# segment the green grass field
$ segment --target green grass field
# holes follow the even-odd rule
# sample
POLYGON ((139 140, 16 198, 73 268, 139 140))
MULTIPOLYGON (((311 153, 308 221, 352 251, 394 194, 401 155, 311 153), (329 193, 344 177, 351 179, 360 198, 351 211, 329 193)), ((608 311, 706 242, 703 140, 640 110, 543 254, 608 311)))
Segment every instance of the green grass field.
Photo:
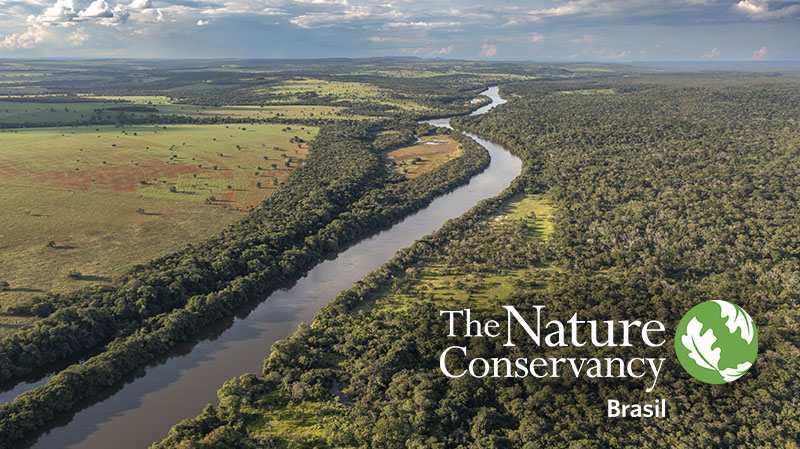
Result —
POLYGON ((167 97, 159 96, 138 96, 102 97, 86 96, 87 102, 72 102, 4 101, 0 96, 0 123, 10 126, 25 126, 30 124, 75 125, 87 122, 99 112, 99 117, 109 120, 115 120, 120 113, 130 117, 177 115, 198 118, 220 118, 250 120, 257 120, 278 118, 285 119, 367 119, 372 117, 344 113, 344 107, 336 106, 304 105, 228 106, 217 107, 175 103, 167 97), (137 107, 153 108, 154 112, 142 112, 118 110, 118 108, 137 107))
POLYGON ((4 130, 0 134, 4 149, 0 156, 0 184, 58 187, 79 190, 112 191, 134 193, 147 197, 202 203, 212 196, 219 202, 236 207, 245 207, 257 204, 301 162, 307 152, 307 145, 296 142, 297 138, 307 141, 314 138, 319 129, 312 127, 269 124, 263 125, 177 125, 162 126, 146 125, 119 128, 112 126, 70 127, 4 130))
MULTIPOLYGON (((307 402, 295 403, 283 397, 277 391, 263 395, 258 398, 258 407, 246 406, 242 409, 246 413, 258 414, 258 420, 253 426, 256 433, 266 438, 275 437, 282 439, 290 440, 294 443, 305 441, 312 444, 326 437, 326 430, 320 425, 325 416, 346 413, 346 407, 340 404, 328 402, 307 402)), ((276 446, 277 447, 286 448, 295 447, 290 445, 276 446)))
POLYGON ((58 125, 66 125, 84 122, 93 116, 95 109, 104 109, 124 106, 113 102, 86 102, 66 103, 52 102, 54 103, 5 101, 0 100, 0 123, 8 125, 25 125, 31 123, 44 123, 58 125))
POLYGON ((389 152, 385 155, 394 162, 396 170, 402 173, 408 178, 414 178, 421 174, 432 170, 449 160, 453 159, 461 154, 461 147, 458 143, 448 136, 440 135, 422 137, 417 144, 408 147, 400 148, 389 152))
POLYGON ((411 100, 401 99, 387 89, 382 89, 368 83, 356 82, 333 81, 309 78, 300 78, 293 80, 286 81, 275 87, 270 87, 262 91, 286 96, 287 100, 312 93, 319 97, 329 96, 341 101, 370 102, 388 106, 399 112, 423 112, 430 109, 411 100))
MULTIPOLYGON (((316 135, 318 128, 271 125, 201 125, 68 127, 0 130, 0 211, 0 280, 10 283, 10 289, 0 293, 0 306, 7 306, 32 295, 52 290, 63 292, 94 283, 100 283, 130 267, 214 234, 242 216, 246 207, 258 204, 301 163, 308 151, 307 144, 297 142, 295 136, 307 141, 316 135), (76 279, 69 276, 70 272, 81 273, 76 279)), ((0 314, 0 336, 12 332, 30 320, 0 314)))

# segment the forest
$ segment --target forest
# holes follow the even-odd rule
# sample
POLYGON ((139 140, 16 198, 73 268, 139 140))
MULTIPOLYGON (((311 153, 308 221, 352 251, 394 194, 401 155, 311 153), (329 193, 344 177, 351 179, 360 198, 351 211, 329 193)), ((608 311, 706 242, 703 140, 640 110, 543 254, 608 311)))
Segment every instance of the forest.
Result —
MULTIPOLYGON (((800 444, 799 363, 800 221, 796 213, 800 190, 800 84, 796 78, 710 75, 649 75, 602 79, 514 81, 501 84, 501 94, 510 101, 483 116, 458 118, 454 126, 502 143, 524 159, 523 174, 503 192, 402 251, 323 308, 311 323, 274 345, 259 377, 251 373, 229 381, 218 391, 219 405, 209 405, 200 416, 180 423, 154 448, 357 447, 361 448, 716 447, 793 448, 800 444), (708 299, 724 299, 743 306, 759 325, 759 354, 751 370, 733 385, 702 385, 684 372, 671 352, 672 336, 668 331, 666 349, 648 349, 643 356, 668 357, 659 384, 651 394, 615 379, 445 378, 438 369, 440 351, 456 343, 469 347, 471 354, 489 356, 505 351, 499 342, 446 338, 446 323, 438 315, 442 307, 469 307, 481 313, 504 302, 521 310, 545 303, 550 314, 565 320, 574 313, 617 320, 629 317, 660 320, 671 330, 692 305, 708 299), (664 397, 670 405, 666 419, 606 420, 603 402, 608 398, 637 403, 664 397), (520 197, 543 198, 552 206, 551 231, 543 233, 536 211, 512 217, 507 211, 520 197), (491 275, 515 287, 502 299, 483 296, 480 287, 491 275)), ((570 349, 572 356, 642 356, 640 349, 570 349)), ((537 348, 522 343, 510 355, 532 354, 537 348)))

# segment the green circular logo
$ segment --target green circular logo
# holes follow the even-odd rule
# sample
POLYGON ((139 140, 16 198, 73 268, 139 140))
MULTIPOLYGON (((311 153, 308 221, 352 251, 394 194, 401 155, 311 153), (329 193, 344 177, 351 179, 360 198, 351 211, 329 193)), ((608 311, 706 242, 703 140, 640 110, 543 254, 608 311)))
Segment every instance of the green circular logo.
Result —
POLYGON ((675 337, 675 348, 678 359, 685 370, 696 379, 711 384, 720 384, 734 381, 743 375, 752 365, 757 353, 758 339, 756 327, 752 319, 743 309, 727 301, 714 300, 700 303, 689 310, 679 323, 675 337))

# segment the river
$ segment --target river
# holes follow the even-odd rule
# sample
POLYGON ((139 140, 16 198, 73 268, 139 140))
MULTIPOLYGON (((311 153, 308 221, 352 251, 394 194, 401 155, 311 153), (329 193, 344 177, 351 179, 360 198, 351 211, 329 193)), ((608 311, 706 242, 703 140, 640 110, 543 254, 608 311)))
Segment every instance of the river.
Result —
MULTIPOLYGON (((272 344, 292 334, 301 322, 310 323, 316 312, 337 294, 389 260, 398 250, 409 246, 416 240, 436 230, 447 220, 461 215, 481 200, 496 196, 521 172, 521 161, 501 146, 468 133, 472 138, 487 149, 491 157, 490 165, 467 184, 437 198, 426 207, 390 227, 358 242, 347 249, 318 264, 289 285, 277 290, 259 303, 239 312, 237 316, 218 322, 195 340, 180 345, 169 353, 129 376, 124 382, 102 396, 80 404, 77 411, 58 418, 42 433, 24 442, 21 446, 41 449, 88 448, 142 449, 165 437, 170 428, 183 419, 198 415, 207 403, 217 403, 216 392, 226 380, 248 372, 260 373, 263 362, 272 344)), ((499 97, 497 86, 482 93, 493 101, 472 113, 481 114, 506 101, 499 97)), ((426 121, 434 125, 449 127, 449 118, 426 121)))

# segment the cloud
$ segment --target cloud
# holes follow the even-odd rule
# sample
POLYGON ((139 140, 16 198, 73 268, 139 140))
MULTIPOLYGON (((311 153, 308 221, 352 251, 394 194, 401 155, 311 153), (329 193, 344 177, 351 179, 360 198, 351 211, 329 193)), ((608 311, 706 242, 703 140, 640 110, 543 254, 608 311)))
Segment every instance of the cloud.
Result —
MULTIPOLYGON (((324 28, 342 25, 357 21, 368 22, 380 22, 385 21, 387 25, 397 24, 401 27, 399 20, 408 19, 408 15, 399 11, 390 3, 374 5, 341 6, 337 5, 332 7, 335 8, 325 12, 311 12, 299 15, 289 20, 291 23, 302 28, 324 28)), ((424 27, 427 22, 421 21, 409 22, 410 26, 419 27, 424 27)))
POLYGON ((765 46, 763 46, 759 49, 754 51, 751 59, 756 60, 760 60, 765 58, 768 54, 768 48, 765 46))
POLYGON ((757 20, 774 20, 792 17, 800 15, 800 3, 794 1, 781 3, 781 6, 771 10, 768 0, 742 0, 732 6, 733 10, 757 20))
POLYGON ((720 53, 719 49, 715 47, 716 48, 713 48, 707 53, 701 56, 700 57, 699 59, 703 60, 716 58, 720 53))
POLYGON ((51 32, 43 26, 38 24, 32 24, 24 33, 13 33, 5 36, 0 42, 0 48, 5 49, 28 49, 33 48, 50 38, 51 32))
POLYGON ((456 26, 460 25, 460 22, 446 22, 442 21, 438 22, 433 22, 416 21, 412 22, 397 22, 387 23, 383 28, 420 28, 425 29, 438 28, 442 28, 451 29, 456 26))
POLYGON ((349 2, 346 0, 293 0, 297 3, 317 4, 328 5, 341 5, 348 6, 349 2))
POLYGON ((114 13, 111 8, 105 0, 95 0, 89 7, 84 10, 79 12, 78 16, 82 17, 93 18, 109 18, 114 17, 114 13))
POLYGON ((57 0, 52 6, 45 9, 41 14, 30 16, 28 22, 40 24, 47 26, 60 26, 64 27, 73 25, 80 22, 95 21, 100 25, 109 26, 117 25, 128 20, 130 16, 126 5, 118 5, 112 8, 106 0, 95 0, 84 9, 80 9, 74 0, 57 0))
POLYGON ((478 56, 488 58, 496 56, 498 50, 496 45, 492 44, 484 43, 479 51, 478 56))
POLYGON ((151 0, 133 0, 128 6, 129 8, 137 10, 148 9, 153 7, 152 2, 151 0))
MULTIPOLYGON (((147 34, 159 39, 185 39, 195 55, 203 55, 213 50, 191 45, 207 23, 226 29, 225 44, 249 54, 267 56, 291 55, 316 56, 325 54, 321 43, 341 46, 343 54, 391 54, 407 48, 407 53, 469 57, 494 58, 501 46, 504 58, 563 58, 571 54, 598 59, 623 58, 621 48, 628 48, 637 58, 669 57, 671 49, 680 44, 680 58, 697 58, 699 51, 690 41, 701 42, 712 33, 719 33, 713 44, 726 49, 725 58, 749 58, 757 44, 770 44, 769 57, 798 57, 796 48, 775 39, 790 35, 800 16, 800 0, 508 0, 501 2, 478 2, 403 0, 396 1, 376 0, 0 0, 0 42, 9 41, 5 46, 49 46, 69 49, 71 30, 82 26, 96 49, 114 47, 135 49, 135 44, 124 43, 126 38, 147 34), (265 48, 241 37, 258 35, 267 40, 292 35, 281 47, 265 48), (42 34, 41 27, 52 28, 53 41, 44 43, 37 36, 42 34), (752 22, 774 21, 776 28, 765 30, 752 22), (664 45, 660 50, 652 43, 660 41, 664 45), (708 29, 702 37, 698 29, 708 29)), ((163 51, 168 54, 178 42, 164 41, 163 51)))
POLYGON ((589 10, 592 7, 582 5, 577 2, 568 2, 566 4, 552 8, 536 9, 528 11, 528 15, 534 20, 538 20, 547 17, 555 17, 575 14, 589 10))
MULTIPOLYGON (((200 13, 205 16, 217 17, 234 16, 242 16, 265 15, 271 16, 280 15, 288 15, 283 9, 272 6, 265 6, 263 2, 254 2, 250 0, 223 0, 223 3, 214 5, 203 2, 203 8, 200 13)), ((191 15, 196 13, 194 10, 190 9, 184 12, 191 15)))
POLYGON ((43 11, 41 15, 37 16, 34 20, 40 23, 49 24, 58 24, 71 21, 77 17, 79 12, 74 0, 57 0, 55 4, 43 11))
MULTIPOLYGON (((128 5, 127 0, 115 5, 108 2, 113 0, 56 0, 52 5, 43 9, 40 14, 32 14, 27 17, 28 27, 27 31, 8 34, 0 37, 0 48, 20 48, 29 49, 38 47, 48 41, 48 45, 58 48, 70 44, 78 47, 91 38, 90 34, 84 26, 69 34, 57 32, 57 28, 66 28, 79 25, 97 25, 108 27, 119 27, 126 24, 137 27, 126 29, 136 34, 145 34, 153 29, 150 25, 163 21, 162 11, 152 8, 152 0, 133 0, 128 5)), ((26 0, 28 4, 33 5, 42 0, 26 0)))
POLYGON ((85 33, 85 28, 80 28, 72 32, 69 36, 69 41, 75 46, 80 46, 89 39, 89 35, 85 33))

